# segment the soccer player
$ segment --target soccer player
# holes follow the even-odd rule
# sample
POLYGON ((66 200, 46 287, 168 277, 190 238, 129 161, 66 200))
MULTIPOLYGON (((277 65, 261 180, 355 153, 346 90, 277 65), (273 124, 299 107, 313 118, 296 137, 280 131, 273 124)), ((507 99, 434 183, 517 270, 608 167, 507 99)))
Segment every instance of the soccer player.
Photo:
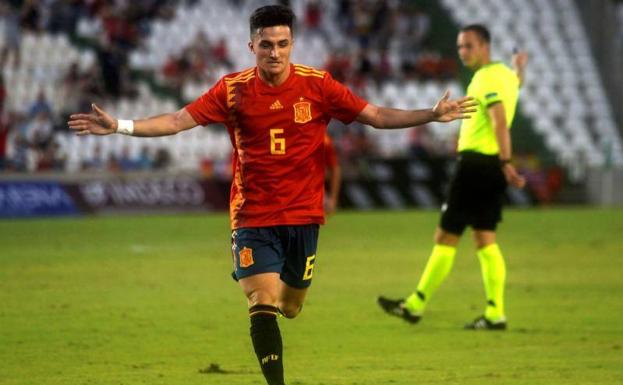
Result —
POLYGON ((456 252, 456 247, 466 227, 471 226, 480 264, 487 300, 484 314, 464 327, 471 329, 504 330, 508 327, 504 307, 504 291, 506 272, 504 259, 496 240, 496 226, 501 220, 503 194, 508 184, 521 189, 525 185, 525 179, 519 175, 511 162, 512 149, 509 130, 513 119, 518 98, 518 93, 527 59, 525 52, 513 56, 514 71, 499 62, 492 62, 490 58, 490 33, 483 25, 470 25, 462 29, 458 36, 458 53, 463 64, 475 72, 467 90, 467 95, 472 97, 478 102, 478 111, 471 119, 462 121, 458 144, 458 166, 450 185, 449 194, 443 206, 440 223, 434 235, 435 244, 415 292, 405 299, 390 299, 382 296, 378 298, 379 305, 388 313, 402 318, 412 323, 419 321, 432 295, 451 270, 456 252))
POLYGON ((336 150, 333 141, 327 132, 324 139, 325 169, 328 182, 328 188, 325 192, 325 214, 330 215, 334 213, 337 208, 342 179, 341 174, 341 168, 337 156, 336 150))
POLYGON ((221 122, 227 126, 234 152, 233 178, 230 197, 231 245, 236 278, 247 300, 252 343, 265 379, 269 385, 284 385, 282 341, 276 316, 295 318, 301 311, 315 265, 319 225, 324 223, 323 200, 324 166, 324 137, 330 118, 336 118, 347 124, 354 120, 380 128, 396 128, 409 127, 432 121, 446 122, 467 117, 474 111, 474 102, 468 97, 450 101, 447 92, 432 109, 407 111, 384 108, 369 104, 336 81, 327 72, 289 62, 294 41, 293 28, 295 17, 290 8, 274 5, 257 8, 250 17, 250 36, 249 49, 256 59, 256 67, 225 76, 198 99, 176 112, 138 120, 117 120, 95 105, 91 114, 75 114, 70 117, 69 127, 81 135, 105 135, 115 133, 145 137, 171 135, 200 125, 221 122))

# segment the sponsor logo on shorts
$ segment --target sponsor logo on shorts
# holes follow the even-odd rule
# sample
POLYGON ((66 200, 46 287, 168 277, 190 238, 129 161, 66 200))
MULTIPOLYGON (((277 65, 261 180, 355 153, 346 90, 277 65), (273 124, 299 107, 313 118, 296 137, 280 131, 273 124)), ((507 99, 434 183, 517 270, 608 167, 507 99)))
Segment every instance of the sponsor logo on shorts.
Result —
POLYGON ((241 268, 246 268, 254 264, 253 254, 252 249, 246 247, 242 247, 244 248, 239 252, 239 264, 241 268))

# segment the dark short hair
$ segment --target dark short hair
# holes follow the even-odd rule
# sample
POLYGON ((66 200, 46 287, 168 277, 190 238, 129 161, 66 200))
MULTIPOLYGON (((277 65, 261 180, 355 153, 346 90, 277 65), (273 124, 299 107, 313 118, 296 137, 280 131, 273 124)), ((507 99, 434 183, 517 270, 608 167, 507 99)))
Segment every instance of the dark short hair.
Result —
POLYGON ((251 37, 259 29, 276 26, 284 25, 289 27, 292 34, 294 33, 293 27, 296 17, 292 10, 288 7, 281 5, 268 5, 256 9, 249 18, 250 32, 251 37))
POLYGON ((480 24, 472 24, 461 28, 461 32, 465 32, 469 31, 473 32, 477 34, 481 40, 489 44, 491 40, 491 36, 489 31, 484 25, 480 24))

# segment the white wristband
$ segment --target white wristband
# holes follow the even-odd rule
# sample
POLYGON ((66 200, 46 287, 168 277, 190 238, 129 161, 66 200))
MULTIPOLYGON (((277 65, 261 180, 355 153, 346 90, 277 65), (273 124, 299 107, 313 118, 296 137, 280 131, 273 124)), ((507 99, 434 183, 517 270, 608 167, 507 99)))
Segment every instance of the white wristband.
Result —
POLYGON ((134 124, 133 120, 122 120, 120 119, 117 121, 118 125, 117 130, 116 132, 120 134, 127 135, 132 135, 134 130, 134 124))

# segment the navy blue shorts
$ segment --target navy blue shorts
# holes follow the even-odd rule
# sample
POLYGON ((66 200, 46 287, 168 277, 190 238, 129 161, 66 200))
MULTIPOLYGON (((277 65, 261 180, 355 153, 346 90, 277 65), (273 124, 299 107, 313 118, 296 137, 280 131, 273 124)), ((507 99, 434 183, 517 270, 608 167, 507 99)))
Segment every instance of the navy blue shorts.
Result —
POLYGON ((271 272, 280 273, 281 280, 291 287, 300 288, 306 288, 310 286, 315 262, 319 229, 318 223, 308 225, 283 226, 248 228, 240 228, 232 231, 232 251, 234 266, 234 276, 237 280, 257 274, 271 272))

